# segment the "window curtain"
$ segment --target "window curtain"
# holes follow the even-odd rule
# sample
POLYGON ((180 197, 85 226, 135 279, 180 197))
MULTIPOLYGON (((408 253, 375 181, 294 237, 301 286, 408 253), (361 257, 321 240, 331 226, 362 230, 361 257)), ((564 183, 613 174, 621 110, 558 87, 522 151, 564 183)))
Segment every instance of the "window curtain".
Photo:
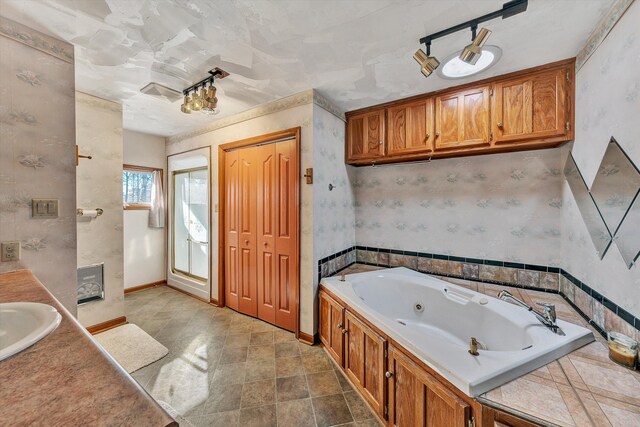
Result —
POLYGON ((162 182, 162 176, 160 171, 153 171, 153 181, 151 199, 151 207, 149 213, 149 219, 148 226, 154 228, 164 228, 165 221, 164 217, 165 209, 162 182))

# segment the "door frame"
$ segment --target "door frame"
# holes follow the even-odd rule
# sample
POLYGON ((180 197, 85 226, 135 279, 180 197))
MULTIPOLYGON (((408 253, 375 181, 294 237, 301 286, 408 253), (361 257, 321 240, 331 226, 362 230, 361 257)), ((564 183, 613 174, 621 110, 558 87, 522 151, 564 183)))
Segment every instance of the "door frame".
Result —
POLYGON ((286 139, 295 139, 295 149, 298 166, 298 172, 295 180, 294 203, 297 212, 294 218, 297 228, 296 242, 297 256, 294 260, 298 278, 298 284, 294 301, 296 314, 295 335, 299 339, 300 331, 300 237, 301 232, 300 227, 301 174, 300 147, 301 143, 300 139, 301 127, 297 127, 223 144, 218 146, 218 307, 225 307, 225 248, 226 244, 225 225, 225 202, 226 198, 225 175, 225 155, 227 151, 254 146, 274 143, 286 139))

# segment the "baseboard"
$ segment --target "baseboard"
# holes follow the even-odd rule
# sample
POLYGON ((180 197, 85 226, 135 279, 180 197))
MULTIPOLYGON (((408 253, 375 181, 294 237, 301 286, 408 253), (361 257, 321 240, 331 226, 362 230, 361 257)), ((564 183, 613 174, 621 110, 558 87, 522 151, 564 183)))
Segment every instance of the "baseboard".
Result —
POLYGON ((186 295, 208 304, 211 302, 206 299, 201 297, 190 293, 167 283, 166 282, 166 286, 172 289, 182 293, 186 295))
POLYGON ((125 294, 127 294, 154 287, 164 285, 166 284, 166 280, 160 280, 162 281, 158 281, 145 284, 128 288, 125 288, 124 293, 125 294))
POLYGON ((87 331, 92 335, 123 325, 128 323, 125 316, 121 316, 101 323, 86 327, 87 331))
POLYGON ((310 345, 314 345, 316 341, 316 336, 305 333, 301 331, 299 333, 299 341, 305 344, 310 345))

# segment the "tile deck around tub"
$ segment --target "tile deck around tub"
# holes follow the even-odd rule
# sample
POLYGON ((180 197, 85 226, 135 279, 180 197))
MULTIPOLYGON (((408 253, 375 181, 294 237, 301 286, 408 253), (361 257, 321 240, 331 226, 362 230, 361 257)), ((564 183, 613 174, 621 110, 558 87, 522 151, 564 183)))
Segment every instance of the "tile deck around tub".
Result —
MULTIPOLYGON (((640 372, 626 369, 609 360, 606 342, 560 295, 453 278, 439 277, 444 280, 495 297, 500 290, 505 289, 531 306, 537 302, 549 302, 555 304, 558 318, 591 329, 594 333, 596 341, 517 379, 505 384, 486 393, 479 398, 483 403, 494 406, 502 410, 518 412, 536 421, 554 425, 575 427, 594 426, 618 426, 623 427, 640 426, 640 372)), ((349 274, 375 270, 381 268, 366 265, 356 264, 339 273, 349 274)))
POLYGON ((297 342, 293 334, 226 308, 218 308, 192 298, 165 286, 161 286, 125 295, 125 310, 128 321, 139 326, 169 349, 169 355, 131 374, 155 400, 166 402, 194 426, 269 426, 290 427, 300 426, 319 427, 339 425, 360 426, 379 426, 371 411, 320 346, 310 346, 297 342))

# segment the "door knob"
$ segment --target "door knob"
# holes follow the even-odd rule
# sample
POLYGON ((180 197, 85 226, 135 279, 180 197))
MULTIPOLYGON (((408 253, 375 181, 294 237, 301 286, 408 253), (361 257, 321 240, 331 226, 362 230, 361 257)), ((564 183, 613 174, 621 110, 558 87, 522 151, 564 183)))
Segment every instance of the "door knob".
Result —
POLYGON ((247 240, 249 239, 245 240, 245 245, 249 245, 249 240, 247 240))
POLYGON ((268 243, 266 242, 264 242, 264 246, 265 248, 268 247, 268 243))
POLYGON ((393 375, 393 373, 389 371, 386 371, 385 373, 385 377, 387 378, 391 378, 393 375))

